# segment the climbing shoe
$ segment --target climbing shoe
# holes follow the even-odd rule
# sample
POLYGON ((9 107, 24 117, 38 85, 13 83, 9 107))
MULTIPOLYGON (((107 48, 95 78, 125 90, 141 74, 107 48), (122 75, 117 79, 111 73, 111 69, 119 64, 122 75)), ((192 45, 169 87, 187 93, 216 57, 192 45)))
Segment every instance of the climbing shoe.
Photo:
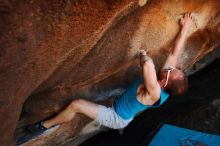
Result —
POLYGON ((45 131, 48 129, 43 126, 43 121, 41 121, 36 123, 32 125, 31 125, 26 128, 26 134, 20 137, 16 137, 16 146, 20 145, 28 141, 29 140, 33 139, 40 135, 45 131))
POLYGON ((36 124, 31 125, 28 127, 28 131, 32 133, 36 133, 36 135, 40 134, 47 130, 48 129, 43 126, 43 121, 39 121, 41 122, 37 122, 36 124))

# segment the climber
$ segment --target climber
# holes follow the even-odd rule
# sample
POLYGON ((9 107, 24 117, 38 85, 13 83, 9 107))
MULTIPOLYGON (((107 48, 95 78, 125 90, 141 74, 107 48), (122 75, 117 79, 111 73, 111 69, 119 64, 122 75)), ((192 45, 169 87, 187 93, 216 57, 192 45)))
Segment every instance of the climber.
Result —
POLYGON ((193 18, 191 13, 186 13, 180 20, 180 30, 174 43, 170 49, 169 53, 164 65, 157 75, 155 69, 154 64, 152 60, 147 54, 144 50, 140 50, 139 54, 140 58, 140 64, 142 68, 143 74, 143 78, 138 80, 131 86, 119 97, 114 101, 112 107, 107 107, 82 99, 78 99, 71 102, 63 111, 53 118, 43 121, 37 123, 28 127, 30 132, 39 134, 51 127, 67 122, 71 121, 75 117, 76 113, 80 113, 85 115, 92 119, 96 120, 100 124, 114 129, 118 129, 126 127, 133 119, 135 115, 139 112, 144 110, 150 107, 157 107, 164 103, 170 95, 171 96, 183 94, 187 90, 188 84, 187 76, 184 72, 177 68, 177 62, 183 50, 183 47, 187 37, 187 34, 193 23, 193 18))

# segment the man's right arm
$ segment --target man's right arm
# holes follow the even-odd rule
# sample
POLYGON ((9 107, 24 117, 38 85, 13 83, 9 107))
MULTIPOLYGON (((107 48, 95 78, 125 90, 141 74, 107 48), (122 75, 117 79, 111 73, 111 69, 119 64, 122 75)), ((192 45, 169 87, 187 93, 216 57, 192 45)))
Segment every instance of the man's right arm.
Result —
POLYGON ((177 63, 178 59, 180 56, 183 50, 183 47, 187 37, 187 33, 191 26, 193 19, 191 13, 186 13, 183 18, 181 18, 180 22, 180 26, 181 28, 179 33, 178 34, 173 46, 171 48, 168 56, 166 62, 165 60, 165 65, 164 63, 163 68, 167 68, 168 66, 172 68, 176 68, 177 63))

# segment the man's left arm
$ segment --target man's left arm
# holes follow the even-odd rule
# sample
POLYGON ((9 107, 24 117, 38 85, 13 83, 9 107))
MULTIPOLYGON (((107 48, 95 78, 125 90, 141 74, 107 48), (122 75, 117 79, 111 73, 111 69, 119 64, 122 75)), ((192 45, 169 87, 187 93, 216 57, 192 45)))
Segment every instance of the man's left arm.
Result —
POLYGON ((151 100, 155 100, 157 99, 153 99, 158 97, 159 99, 160 91, 160 87, 157 81, 157 79, 155 67, 152 59, 149 57, 148 56, 145 51, 141 50, 140 55, 140 63, 142 67, 143 72, 144 84, 146 90, 148 95, 151 97, 151 100))

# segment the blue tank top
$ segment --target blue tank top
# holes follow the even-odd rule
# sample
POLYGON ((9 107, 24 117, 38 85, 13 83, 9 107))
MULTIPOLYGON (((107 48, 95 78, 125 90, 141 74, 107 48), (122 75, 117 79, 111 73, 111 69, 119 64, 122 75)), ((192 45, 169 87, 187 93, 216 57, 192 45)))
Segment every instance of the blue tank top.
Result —
POLYGON ((160 99, 159 103, 155 105, 150 106, 146 105, 143 104, 138 101, 136 97, 137 95, 137 91, 138 87, 142 82, 143 84, 143 79, 138 79, 140 80, 136 80, 134 84, 132 86, 128 87, 126 91, 118 98, 114 101, 113 105, 116 112, 120 117, 126 120, 131 119, 139 112, 144 110, 149 107, 157 107, 159 106, 166 101, 169 95, 170 94, 166 93, 161 87, 160 99))

